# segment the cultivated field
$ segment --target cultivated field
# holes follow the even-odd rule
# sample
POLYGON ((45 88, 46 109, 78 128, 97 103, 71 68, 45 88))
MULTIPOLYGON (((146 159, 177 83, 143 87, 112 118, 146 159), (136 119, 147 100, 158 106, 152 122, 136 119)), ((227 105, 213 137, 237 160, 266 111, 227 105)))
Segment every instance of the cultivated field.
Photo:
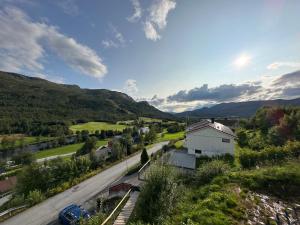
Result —
POLYGON ((93 133, 97 130, 101 131, 102 130, 114 130, 121 131, 125 129, 126 127, 125 125, 115 124, 113 124, 105 122, 89 122, 87 123, 79 124, 71 126, 70 128, 74 133, 77 131, 87 130, 91 133, 93 133))

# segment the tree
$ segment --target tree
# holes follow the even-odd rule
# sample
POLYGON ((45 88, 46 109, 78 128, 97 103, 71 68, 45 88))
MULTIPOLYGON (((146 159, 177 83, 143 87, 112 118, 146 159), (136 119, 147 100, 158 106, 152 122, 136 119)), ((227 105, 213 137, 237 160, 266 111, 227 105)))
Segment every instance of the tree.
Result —
POLYGON ((148 162, 149 158, 149 156, 147 152, 146 148, 144 148, 141 155, 141 165, 143 165, 148 162))
POLYGON ((146 133, 145 138, 145 142, 151 143, 154 142, 157 137, 157 134, 154 127, 151 127, 148 133, 146 133))
POLYGON ((94 149, 96 148, 97 138, 95 137, 91 137, 87 139, 84 145, 83 145, 81 149, 80 149, 76 152, 76 156, 78 156, 88 154, 94 149))
POLYGON ((122 149, 122 147, 119 141, 118 140, 114 140, 112 144, 112 158, 117 160, 122 158, 123 154, 122 149))
POLYGON ((237 139, 239 146, 244 147, 248 145, 248 140, 247 135, 245 131, 246 130, 241 129, 237 131, 237 135, 238 141, 237 139))
POLYGON ((17 155, 13 156, 12 160, 17 164, 19 165, 20 164, 25 165, 29 165, 35 161, 35 159, 34 155, 30 152, 23 152, 17 155))

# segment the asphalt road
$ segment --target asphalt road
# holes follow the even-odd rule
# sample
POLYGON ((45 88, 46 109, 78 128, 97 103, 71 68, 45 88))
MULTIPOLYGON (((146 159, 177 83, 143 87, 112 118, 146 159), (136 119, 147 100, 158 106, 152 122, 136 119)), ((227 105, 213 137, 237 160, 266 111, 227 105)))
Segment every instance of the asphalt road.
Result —
MULTIPOLYGON (((118 164, 113 166, 93 177, 88 179, 77 185, 59 194, 54 196, 35 206, 26 210, 23 212, 7 220, 2 223, 4 225, 44 225, 49 224, 56 220, 60 210, 72 203, 78 204, 82 204, 107 187, 111 183, 122 176, 127 169, 127 166, 130 167, 139 162, 140 158, 140 153, 118 164)), ((163 145, 168 142, 160 142, 162 143, 155 144, 152 148, 148 149, 148 153, 149 155, 161 149, 163 145)))
POLYGON ((49 157, 41 158, 36 160, 37 163, 43 163, 41 162, 52 160, 57 158, 60 157, 70 156, 76 153, 77 152, 74 152, 70 153, 58 155, 50 156, 49 157))

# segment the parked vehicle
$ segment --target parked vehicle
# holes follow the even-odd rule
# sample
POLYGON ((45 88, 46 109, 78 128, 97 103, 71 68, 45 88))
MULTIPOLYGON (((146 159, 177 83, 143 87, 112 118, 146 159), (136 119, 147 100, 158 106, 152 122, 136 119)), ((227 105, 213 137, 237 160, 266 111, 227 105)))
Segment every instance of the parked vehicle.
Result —
POLYGON ((75 204, 72 204, 63 209, 59 214, 59 222, 63 225, 75 225, 79 224, 79 220, 82 218, 84 219, 88 219, 90 218, 90 214, 83 208, 82 207, 75 204))

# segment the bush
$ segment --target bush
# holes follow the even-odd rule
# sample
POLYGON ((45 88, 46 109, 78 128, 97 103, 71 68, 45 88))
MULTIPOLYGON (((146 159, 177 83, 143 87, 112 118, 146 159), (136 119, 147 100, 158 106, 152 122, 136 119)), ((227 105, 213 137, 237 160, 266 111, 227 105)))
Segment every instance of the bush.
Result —
POLYGON ((155 224, 161 224, 164 218, 169 215, 172 211, 176 201, 179 196, 179 188, 176 182, 176 177, 173 170, 166 166, 153 166, 149 172, 146 183, 142 188, 142 190, 136 205, 136 221, 141 221, 146 223, 155 224))
POLYGON ((30 152, 23 152, 17 155, 13 156, 12 160, 16 163, 15 164, 19 165, 20 164, 24 165, 28 165, 35 161, 34 155, 30 152))
POLYGON ((208 183, 214 178, 219 175, 221 175, 228 171, 230 169, 229 165, 219 160, 213 160, 213 161, 206 163, 203 164, 198 170, 195 176, 194 182, 199 185, 207 184, 208 183))
POLYGON ((258 165, 263 165, 269 162, 273 163, 277 163, 282 161, 290 157, 299 157, 300 153, 300 142, 294 142, 288 141, 285 146, 281 147, 270 146, 263 149, 262 151, 258 152, 247 149, 245 149, 241 150, 239 157, 240 164, 241 164, 243 168, 250 168, 254 167, 258 165))
POLYGON ((233 173, 230 175, 232 180, 236 180, 246 187, 254 190, 266 192, 273 194, 281 198, 286 197, 291 197, 296 198, 300 196, 299 185, 300 187, 300 164, 298 160, 294 162, 288 162, 284 165, 280 166, 274 166, 261 169, 257 170, 252 170, 233 173))
POLYGON ((41 202, 45 199, 45 197, 40 190, 32 190, 34 191, 30 191, 26 199, 30 206, 32 206, 41 202))

